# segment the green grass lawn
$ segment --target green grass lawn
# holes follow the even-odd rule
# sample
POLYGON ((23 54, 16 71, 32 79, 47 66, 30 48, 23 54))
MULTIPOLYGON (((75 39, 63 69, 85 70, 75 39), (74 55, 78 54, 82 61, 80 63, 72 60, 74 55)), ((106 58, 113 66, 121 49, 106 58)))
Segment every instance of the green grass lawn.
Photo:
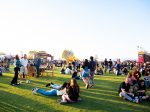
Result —
POLYGON ((95 82, 96 86, 93 88, 85 89, 83 83, 80 79, 78 82, 80 86, 81 90, 80 95, 82 99, 82 101, 77 103, 71 104, 61 105, 57 103, 58 96, 53 96, 49 97, 41 95, 33 95, 31 92, 32 88, 37 87, 46 89, 50 89, 51 88, 46 88, 45 85, 50 82, 61 84, 65 81, 67 81, 70 79, 71 75, 61 75, 56 69, 54 77, 48 77, 44 76, 39 78, 30 78, 31 82, 32 83, 28 84, 24 83, 18 86, 11 86, 10 83, 11 79, 12 81, 13 74, 6 73, 3 77, 0 77, 0 112, 150 112, 150 102, 143 102, 139 104, 137 104, 123 100, 123 99, 119 98, 117 93, 119 84, 125 79, 125 76, 106 75, 104 76, 95 76, 95 82))

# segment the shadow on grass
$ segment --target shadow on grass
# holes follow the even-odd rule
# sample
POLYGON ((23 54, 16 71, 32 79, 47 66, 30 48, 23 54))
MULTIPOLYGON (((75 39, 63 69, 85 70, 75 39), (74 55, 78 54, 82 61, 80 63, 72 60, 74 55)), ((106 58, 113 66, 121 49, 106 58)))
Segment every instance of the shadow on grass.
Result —
POLYGON ((81 96, 83 100, 83 101, 77 103, 71 104, 66 104, 66 106, 71 106, 75 108, 80 108, 82 110, 86 110, 90 112, 91 111, 113 112, 121 112, 119 111, 126 112, 149 112, 150 110, 149 106, 147 105, 141 106, 140 104, 136 104, 126 101, 119 99, 121 100, 117 100, 120 98, 112 98, 110 95, 109 97, 104 95, 100 95, 94 94, 87 92, 88 93, 84 93, 84 95, 81 95, 81 96))
MULTIPOLYGON (((118 89, 120 82, 122 82, 123 77, 116 77, 114 76, 117 79, 121 81, 115 81, 112 79, 111 81, 109 78, 113 78, 113 76, 104 76, 99 79, 96 76, 95 83, 97 84, 95 86, 94 88, 90 88, 87 90, 82 87, 84 86, 83 81, 78 81, 79 84, 81 88, 81 97, 84 100, 80 102, 75 104, 68 104, 63 107, 74 107, 74 108, 80 109, 81 111, 104 111, 104 112, 119 112, 119 111, 123 111, 123 112, 149 112, 150 110, 149 107, 150 106, 149 103, 145 102, 141 104, 136 104, 124 100, 118 97, 117 91, 118 92, 118 89)), ((39 111, 40 110, 44 111, 44 109, 43 108, 46 108, 47 110, 52 110, 54 112, 54 111, 58 111, 53 108, 53 107, 49 107, 46 104, 42 104, 38 102, 32 100, 33 95, 29 96, 31 99, 28 98, 25 98, 17 95, 15 94, 7 93, 7 92, 2 92, 2 96, 3 94, 8 94, 8 98, 4 98, 2 100, 3 103, 0 103, 0 105, 2 105, 4 111, 7 106, 7 103, 9 108, 13 108, 13 110, 15 111, 16 108, 18 109, 17 111, 24 111, 24 109, 28 109, 27 111, 39 111), (9 96, 14 95, 14 98, 11 102, 11 99, 9 99, 9 96), (13 103, 16 108, 13 108, 13 103), (24 103, 20 101, 26 101, 24 103), (22 108, 25 105, 26 108, 22 108), (23 109, 23 110, 19 110, 20 108, 23 109), (10 100, 10 102, 8 103, 8 101, 10 100), (33 108, 33 107, 37 107, 37 108, 33 108), (20 98, 21 100, 19 100, 20 98), (30 103, 29 101, 31 101, 30 103), (5 100, 8 100, 8 101, 5 100), (31 106, 28 106, 31 105, 31 106), (33 106, 36 105, 36 106, 33 106)), ((31 78, 31 84, 22 84, 23 85, 17 86, 17 88, 24 90, 30 90, 35 87, 45 88, 45 85, 47 84, 47 82, 54 82, 54 83, 62 84, 63 82, 68 81, 69 81, 71 76, 70 75, 56 75, 55 77, 48 77, 48 76, 39 77, 39 78, 31 78)), ((3 79, 0 79, 2 83, 7 84, 12 80, 12 77, 9 76, 4 76, 3 79)), ((42 98, 48 100, 47 98, 49 98, 55 101, 58 97, 48 97, 49 96, 37 95, 36 98, 38 98, 38 96, 42 98)), ((50 88, 46 88, 48 91, 50 88)), ((67 111, 67 110, 62 110, 62 111, 67 111)), ((0 97, 1 99, 2 97, 0 97)))
POLYGON ((14 94, 7 92, 4 91, 0 91, 1 97, 0 95, 0 111, 3 112, 25 112, 30 111, 28 112, 46 111, 51 110, 53 112, 57 111, 58 112, 62 112, 60 111, 55 109, 50 105, 43 104, 37 101, 35 101, 31 99, 25 98, 25 97, 14 94), (33 108, 33 106, 36 106, 36 108, 33 108), (5 98, 3 97, 2 96, 5 96, 5 98))

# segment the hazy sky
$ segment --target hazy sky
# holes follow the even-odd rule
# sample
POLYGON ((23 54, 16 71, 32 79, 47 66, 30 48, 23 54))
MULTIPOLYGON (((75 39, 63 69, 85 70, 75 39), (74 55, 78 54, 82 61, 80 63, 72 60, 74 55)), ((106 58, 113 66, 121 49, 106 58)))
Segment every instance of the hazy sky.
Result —
POLYGON ((145 50, 150 51, 149 43, 150 41, 150 0, 0 0, 0 51, 11 53, 17 53, 21 51, 36 50, 46 50, 57 58, 61 57, 62 52, 65 48, 73 51, 76 57, 81 58, 87 58, 91 55, 95 56, 96 54, 100 59, 107 58, 137 58, 137 45, 142 46, 145 50))

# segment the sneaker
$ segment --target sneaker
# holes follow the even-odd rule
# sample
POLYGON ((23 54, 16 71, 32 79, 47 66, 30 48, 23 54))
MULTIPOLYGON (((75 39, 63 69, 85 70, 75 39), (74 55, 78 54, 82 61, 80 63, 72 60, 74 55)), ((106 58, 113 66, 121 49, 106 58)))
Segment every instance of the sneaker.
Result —
POLYGON ((32 94, 37 94, 37 92, 38 88, 33 88, 32 90, 32 94))
POLYGON ((94 85, 91 85, 90 88, 94 87, 94 85))
POLYGON ((26 80, 26 83, 30 83, 30 80, 26 80))
POLYGON ((19 82, 20 84, 24 82, 22 81, 19 82))
POLYGON ((50 86, 50 83, 49 83, 45 85, 47 86, 46 87, 50 86))
POLYGON ((67 101, 64 101, 62 100, 58 103, 61 104, 67 104, 67 101))
POLYGON ((51 82, 50 84, 54 85, 55 84, 51 82))
POLYGON ((63 104, 61 105, 66 104, 67 104, 67 102, 62 101, 58 104, 63 104))
POLYGON ((57 99, 57 102, 60 103, 61 101, 61 99, 57 99))
POLYGON ((15 84, 10 84, 13 86, 15 86, 15 84))
POLYGON ((82 100, 79 96, 78 101, 82 101, 82 100))
POLYGON ((58 99, 57 102, 60 104, 66 104, 68 102, 66 101, 61 100, 63 99, 58 99))
POLYGON ((15 84, 18 85, 20 85, 20 83, 15 84))
POLYGON ((133 102, 135 103, 139 103, 139 99, 134 99, 133 102))

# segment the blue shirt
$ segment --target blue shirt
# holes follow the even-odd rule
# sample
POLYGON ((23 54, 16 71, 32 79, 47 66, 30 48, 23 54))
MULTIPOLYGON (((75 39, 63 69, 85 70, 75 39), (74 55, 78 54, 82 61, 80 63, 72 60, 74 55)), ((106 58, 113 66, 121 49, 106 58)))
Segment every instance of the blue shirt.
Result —
POLYGON ((16 64, 15 62, 16 67, 21 67, 21 63, 20 60, 16 60, 16 64))

